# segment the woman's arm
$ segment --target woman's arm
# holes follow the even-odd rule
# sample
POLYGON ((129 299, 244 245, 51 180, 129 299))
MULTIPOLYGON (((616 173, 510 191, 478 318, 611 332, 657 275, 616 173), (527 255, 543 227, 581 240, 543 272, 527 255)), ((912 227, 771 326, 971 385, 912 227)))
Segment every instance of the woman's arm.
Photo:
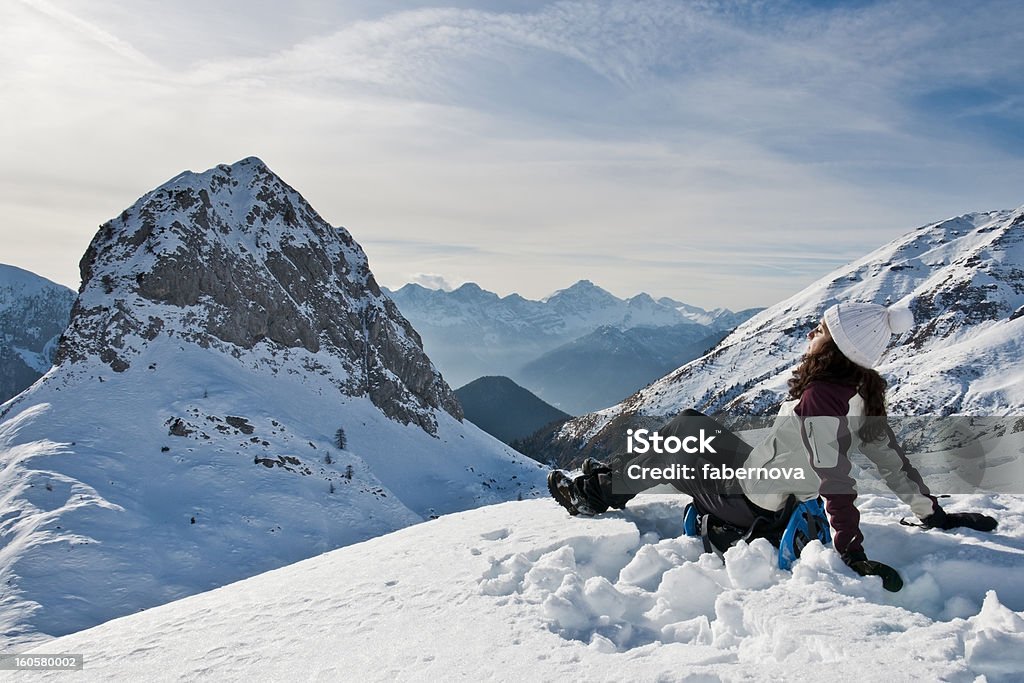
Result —
MULTIPOLYGON (((849 455, 852 439, 850 419, 846 416, 855 388, 824 382, 813 382, 805 389, 795 412, 801 417, 801 432, 812 466, 822 483, 820 489, 836 538, 834 545, 841 554, 862 550, 863 537, 859 529, 859 514, 854 504, 856 497, 855 482, 849 474, 851 469, 849 455)), ((946 513, 924 482, 919 471, 911 464, 887 422, 882 437, 877 440, 860 442, 860 449, 876 466, 891 490, 910 507, 927 528, 952 529, 961 526, 989 532, 997 527, 996 519, 977 513, 946 513)))
MULTIPOLYGON (((890 426, 886 423, 883 435, 875 441, 866 441, 861 443, 860 450, 876 466, 889 488, 905 503, 909 505, 916 516, 923 520, 941 511, 941 507, 924 482, 919 472, 910 462, 890 426)), ((885 419, 883 418, 866 418, 870 419, 885 419)))
POLYGON ((833 545, 843 560, 853 571, 862 576, 879 576, 886 590, 894 592, 901 590, 903 581, 898 572, 886 564, 868 559, 863 549, 863 535, 859 528, 860 515, 855 505, 856 493, 853 480, 850 476, 851 464, 848 455, 852 439, 848 417, 849 401, 857 390, 832 383, 812 383, 804 391, 795 412, 800 416, 801 435, 812 467, 821 481, 819 491, 825 502, 825 509, 834 532, 833 545))
POLYGON ((863 553, 863 535, 859 528, 860 514, 854 503, 856 498, 855 481, 850 475, 852 465, 847 454, 852 442, 847 415, 849 402, 856 390, 850 387, 821 382, 812 382, 805 389, 794 411, 800 418, 801 436, 812 468, 821 481, 819 491, 825 502, 825 510, 834 532, 833 546, 845 558, 852 554, 863 553))

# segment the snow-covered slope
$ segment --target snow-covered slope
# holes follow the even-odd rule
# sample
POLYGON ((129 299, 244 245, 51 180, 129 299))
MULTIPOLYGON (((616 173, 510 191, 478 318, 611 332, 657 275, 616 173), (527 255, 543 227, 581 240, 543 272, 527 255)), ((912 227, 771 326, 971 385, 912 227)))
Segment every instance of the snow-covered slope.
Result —
POLYGON ((362 250, 345 229, 331 227, 295 192, 256 158, 198 173, 183 173, 149 194, 99 230, 82 261, 83 287, 56 355, 57 367, 0 409, 0 625, 4 650, 41 638, 68 633, 446 513, 538 493, 543 476, 539 467, 465 421, 455 395, 424 355, 417 334, 375 283, 362 250))
POLYGON ((68 288, 17 267, 0 263, 0 403, 9 399, 30 385, 51 367, 58 337, 67 325, 76 293, 68 288))
POLYGON ((764 310, 741 325, 709 354, 685 365, 613 407, 575 419, 562 428, 561 439, 576 442, 592 440, 618 418, 633 415, 663 417, 690 406, 708 412, 763 414, 774 412, 785 393, 787 380, 806 347, 806 334, 816 326, 825 309, 836 302, 851 300, 910 305, 918 326, 893 341, 878 370, 892 383, 888 396, 892 415, 967 413, 995 415, 1020 414, 1024 406, 1024 207, 1016 210, 969 214, 922 227, 830 274, 789 299, 764 310))
MULTIPOLYGON (((506 375, 521 383, 528 381, 519 371, 523 366, 560 346, 608 326, 621 330, 635 329, 638 336, 646 329, 695 323, 708 328, 705 337, 730 330, 760 309, 736 313, 723 309, 709 311, 665 298, 657 300, 643 293, 627 299, 620 299, 588 280, 582 280, 539 301, 525 299, 516 293, 503 297, 469 282, 453 291, 431 290, 415 284, 408 284, 389 294, 423 337, 424 347, 449 381, 457 385, 485 375, 506 375)), ((550 394, 545 400, 559 401, 560 397, 550 394)), ((536 392, 537 388, 526 383, 527 387, 536 392)))
MULTIPOLYGON (((86 653, 81 680, 260 680, 737 681, 792 681, 814 679, 857 682, 924 681, 1018 681, 1024 666, 1024 589, 1018 578, 1024 566, 1024 505, 1018 497, 971 498, 949 505, 950 509, 986 509, 1001 520, 998 534, 924 532, 897 524, 903 510, 895 499, 869 496, 861 507, 870 555, 898 567, 907 582, 901 593, 886 593, 878 578, 857 578, 832 550, 813 543, 791 573, 778 571, 773 549, 763 540, 729 550, 725 567, 715 555, 703 554, 700 539, 680 537, 684 497, 643 495, 623 511, 592 519, 570 518, 551 500, 511 502, 444 517, 44 644, 39 652, 86 653)), ((64 681, 65 671, 48 677, 64 681)))

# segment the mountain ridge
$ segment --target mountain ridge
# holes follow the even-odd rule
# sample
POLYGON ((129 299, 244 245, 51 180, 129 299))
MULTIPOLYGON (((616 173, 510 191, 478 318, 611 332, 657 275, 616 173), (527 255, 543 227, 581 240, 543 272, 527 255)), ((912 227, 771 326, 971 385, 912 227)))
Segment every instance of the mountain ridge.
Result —
POLYGON ((420 337, 376 284, 365 256, 346 229, 330 226, 304 199, 257 158, 251 156, 231 166, 222 165, 202 173, 184 172, 145 195, 117 218, 102 225, 82 258, 82 288, 54 362, 79 361, 95 355, 117 372, 126 369, 135 350, 128 336, 140 336, 148 343, 161 334, 205 345, 250 349, 259 344, 305 356, 311 371, 328 371, 346 393, 367 392, 376 404, 430 430, 429 408, 441 407, 458 419, 461 413, 457 400, 423 353, 420 337), (343 361, 343 374, 320 364, 316 357, 323 345, 343 361), (161 313, 140 320, 134 310, 156 305, 161 313), (338 289, 322 285, 331 279, 343 284, 338 289), (202 244, 202 251, 189 248, 189 244, 202 244))
POLYGON ((606 407, 626 398, 640 387, 658 379, 668 372, 705 353, 725 336, 723 332, 710 332, 706 326, 690 322, 668 326, 652 327, 640 326, 623 329, 613 326, 602 326, 587 334, 555 348, 523 366, 519 374, 541 398, 558 396, 559 406, 577 415, 606 407))
MULTIPOLYGON (((526 299, 515 293, 501 297, 473 283, 465 283, 453 291, 434 290, 410 282, 397 290, 383 289, 413 323, 422 336, 424 347, 447 378, 457 384, 467 383, 480 376, 497 375, 509 377, 537 394, 521 371, 525 365, 560 346, 590 334, 602 326, 614 326, 621 329, 665 327, 694 322, 709 328, 708 336, 731 329, 758 309, 734 313, 725 309, 709 311, 664 298, 656 300, 645 292, 623 300, 588 280, 581 280, 540 300, 526 299)), ((550 402, 560 402, 560 397, 551 395, 543 397, 550 402)), ((632 385, 638 388, 647 378, 632 385)))

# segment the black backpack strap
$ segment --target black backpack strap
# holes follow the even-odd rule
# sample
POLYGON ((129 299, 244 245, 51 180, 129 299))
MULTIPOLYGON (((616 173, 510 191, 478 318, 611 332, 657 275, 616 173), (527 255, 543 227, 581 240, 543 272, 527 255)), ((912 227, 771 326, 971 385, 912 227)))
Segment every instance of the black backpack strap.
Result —
MULTIPOLYGON (((740 540, 749 542, 757 538, 764 538, 777 547, 782 534, 799 502, 792 494, 787 500, 783 509, 770 516, 755 511, 754 519, 749 528, 744 529, 725 522, 707 513, 701 513, 699 519, 699 531, 705 552, 714 553, 724 560, 724 553, 727 548, 723 549, 716 546, 712 539, 712 525, 722 531, 728 531, 729 547, 740 540)), ((818 529, 817 520, 808 520, 812 533, 816 536, 818 529)))
POLYGON ((714 553, 724 560, 724 553, 711 543, 710 534, 711 515, 705 513, 699 517, 700 527, 699 525, 701 539, 705 553, 714 553))
POLYGON ((743 541, 749 542, 757 538, 764 538, 770 541, 773 545, 777 546, 783 532, 799 502, 794 495, 790 495, 782 509, 769 516, 762 512, 753 510, 755 515, 753 522, 743 537, 743 541))

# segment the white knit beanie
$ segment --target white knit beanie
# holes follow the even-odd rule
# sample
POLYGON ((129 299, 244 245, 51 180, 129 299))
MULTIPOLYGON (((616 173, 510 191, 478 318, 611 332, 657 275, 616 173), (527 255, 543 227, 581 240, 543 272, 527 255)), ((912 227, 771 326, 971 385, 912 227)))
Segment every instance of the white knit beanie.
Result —
POLYGON ((893 334, 899 334, 910 330, 914 323, 913 314, 909 308, 897 307, 888 308, 879 304, 851 302, 833 305, 824 314, 824 320, 834 341, 842 353, 855 363, 866 368, 873 368, 879 361, 893 334))

